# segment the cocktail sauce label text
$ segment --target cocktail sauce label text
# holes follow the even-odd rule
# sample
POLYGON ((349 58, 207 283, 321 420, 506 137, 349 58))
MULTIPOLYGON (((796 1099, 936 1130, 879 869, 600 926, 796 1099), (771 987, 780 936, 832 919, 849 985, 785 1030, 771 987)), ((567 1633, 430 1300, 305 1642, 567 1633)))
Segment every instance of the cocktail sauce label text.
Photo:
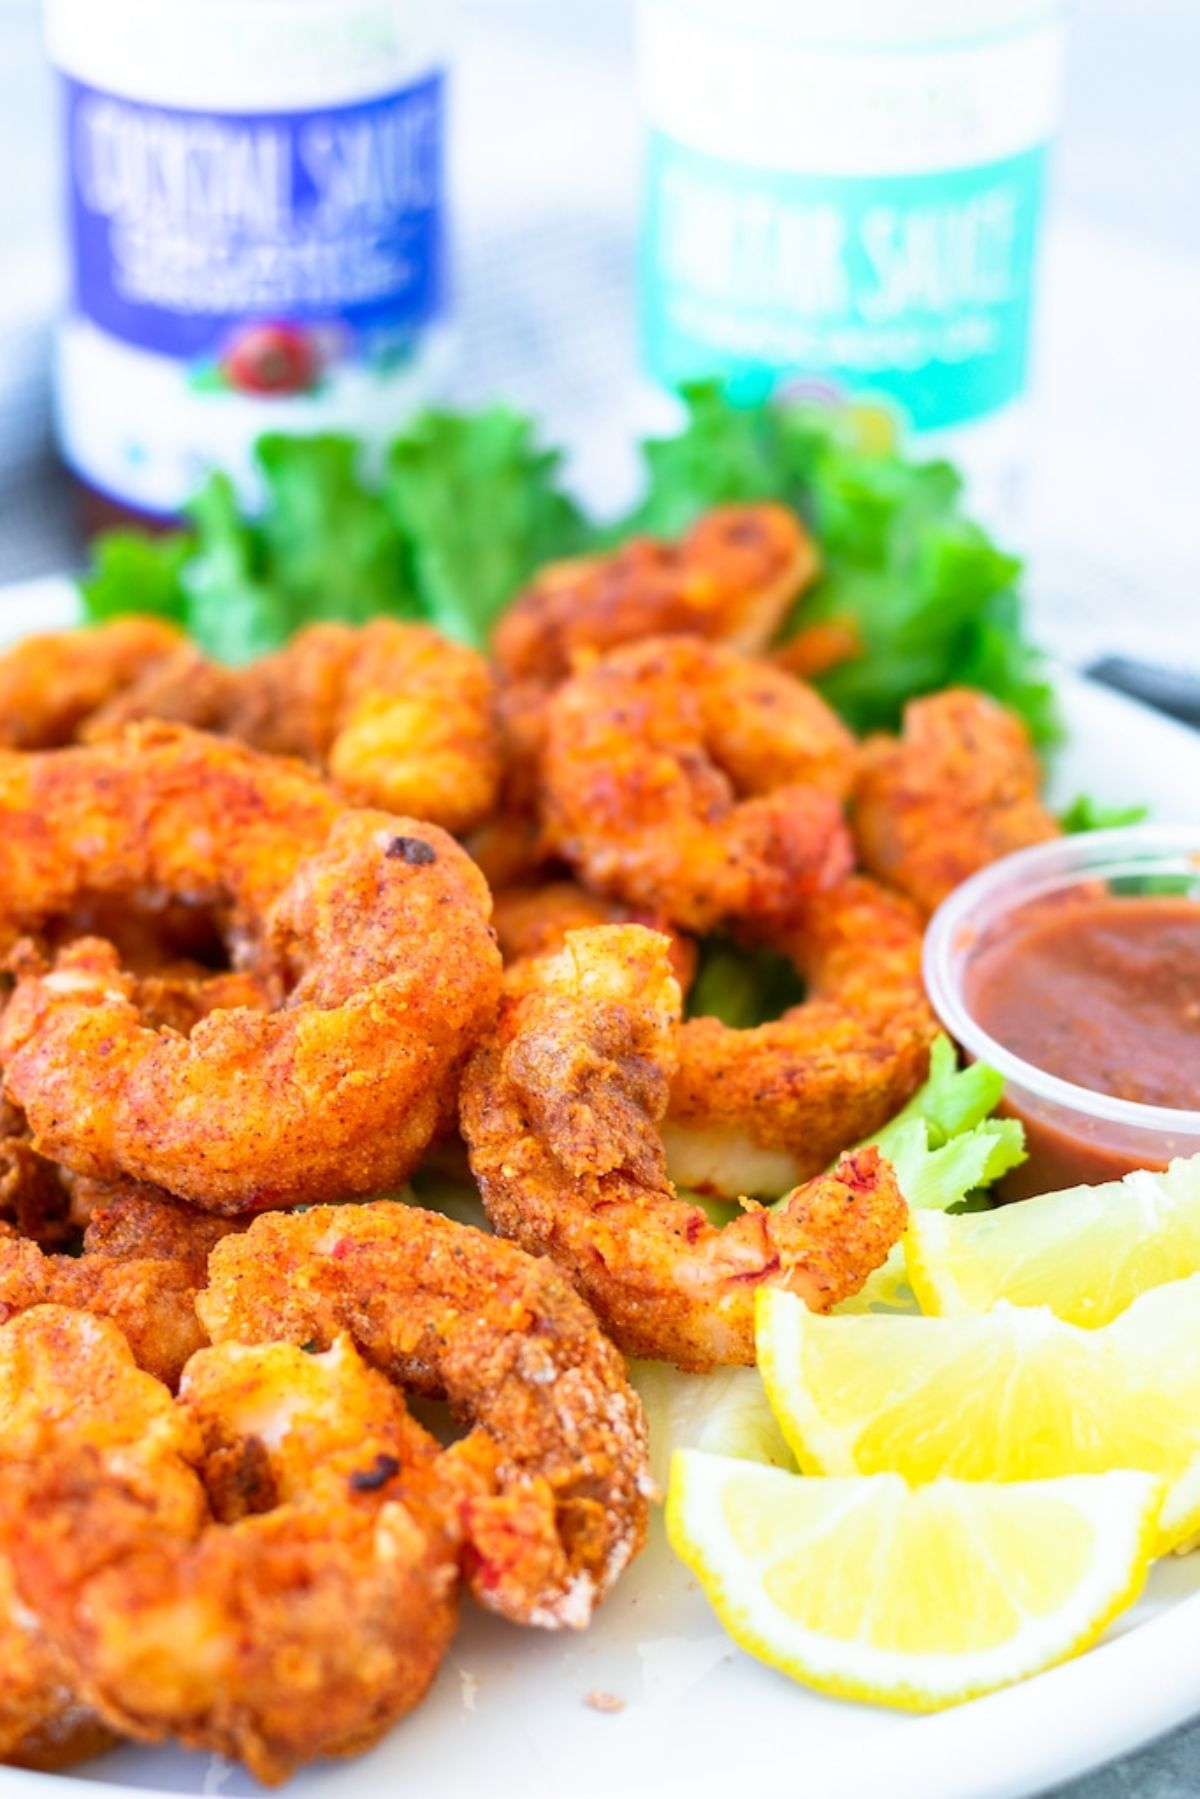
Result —
POLYGON ((66 459, 88 485, 139 511, 169 514, 183 506, 213 467, 225 468, 254 499, 253 443, 262 432, 339 430, 380 444, 439 389, 447 335, 445 140, 447 75, 418 0, 109 0, 101 13, 89 0, 48 0, 49 35, 63 90, 69 296, 59 338, 58 421, 66 459))
POLYGON ((124 342, 173 356, 220 356, 248 316, 338 326, 368 346, 421 325, 437 314, 443 293, 442 146, 442 78, 434 75, 402 92, 363 104, 314 113, 228 116, 149 106, 67 81, 71 229, 75 248, 75 306, 80 315, 124 342))

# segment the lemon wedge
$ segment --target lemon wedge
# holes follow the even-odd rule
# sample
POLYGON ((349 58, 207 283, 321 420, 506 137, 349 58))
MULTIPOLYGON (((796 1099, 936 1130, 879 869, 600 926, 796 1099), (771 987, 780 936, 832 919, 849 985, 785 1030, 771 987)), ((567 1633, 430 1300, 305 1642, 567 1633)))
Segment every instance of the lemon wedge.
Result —
POLYGON ((757 1336, 759 1365, 771 1404, 802 1471, 829 1476, 894 1472, 917 1484, 945 1475, 980 1481, 1016 1481, 1135 1468, 1165 1481, 1160 1548, 1177 1547, 1200 1530, 1200 1279, 1199 1275, 1150 1290, 1106 1327, 1088 1330, 1063 1322, 1045 1308, 1020 1309, 1002 1302, 990 1313, 942 1318, 889 1316, 823 1317, 811 1313, 798 1298, 776 1288, 759 1291, 757 1336))
POLYGON ((674 1457, 667 1507, 667 1532, 678 1555, 694 1570, 729 1634, 748 1652, 822 1692, 913 1710, 933 1711, 1029 1676, 1088 1647, 1141 1590, 1154 1546, 1162 1485, 1150 1476, 1126 1472, 1003 1485, 943 1480, 913 1490, 896 1474, 862 1479, 813 1479, 696 1450, 679 1450, 674 1457))
POLYGON ((1091 1327, 1107 1324, 1147 1289, 1200 1272, 1200 1156, 1174 1162, 1166 1173, 1139 1171, 1118 1182, 1057 1192, 982 1213, 958 1216, 913 1211, 904 1244, 908 1278, 923 1312, 942 1316, 984 1311, 1002 1299, 1021 1306, 1047 1305, 1059 1318, 1091 1327))

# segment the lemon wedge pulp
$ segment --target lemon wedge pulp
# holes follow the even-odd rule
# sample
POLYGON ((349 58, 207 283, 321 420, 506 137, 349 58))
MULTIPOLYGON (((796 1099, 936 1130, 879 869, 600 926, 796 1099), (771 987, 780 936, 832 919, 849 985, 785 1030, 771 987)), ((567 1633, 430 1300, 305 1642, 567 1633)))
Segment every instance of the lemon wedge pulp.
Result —
POLYGON ((987 1310, 1001 1298, 1023 1306, 1044 1305, 1070 1323, 1104 1326, 1149 1288, 1200 1272, 1200 1156, 1174 1162, 1166 1173, 1139 1170, 1120 1181, 1048 1194, 988 1212, 958 1216, 913 1210, 904 1243, 909 1281, 923 1312, 940 1316, 987 1310))
POLYGON ((915 1710, 935 1710, 1023 1678, 1089 1647, 1140 1590, 1154 1549, 1161 1484, 1150 1476, 1125 1472, 1009 1485, 941 1480, 913 1490, 896 1474, 854 1479, 815 1479, 695 1450, 679 1450, 674 1457, 667 1509, 667 1530, 676 1552, 694 1570, 729 1634, 749 1653, 826 1693, 915 1710))
POLYGON ((828 1476, 893 1472, 916 1484, 945 1475, 971 1480, 1017 1481, 1134 1468, 1166 1482, 1160 1549, 1178 1546, 1200 1530, 1200 1280, 1199 1276, 1152 1289, 1103 1329, 1086 1330, 1061 1321, 1044 1308, 1022 1310, 1002 1303, 987 1314, 950 1317, 819 1317, 785 1291, 764 1288, 758 1298, 758 1361, 771 1403, 801 1470, 828 1476))

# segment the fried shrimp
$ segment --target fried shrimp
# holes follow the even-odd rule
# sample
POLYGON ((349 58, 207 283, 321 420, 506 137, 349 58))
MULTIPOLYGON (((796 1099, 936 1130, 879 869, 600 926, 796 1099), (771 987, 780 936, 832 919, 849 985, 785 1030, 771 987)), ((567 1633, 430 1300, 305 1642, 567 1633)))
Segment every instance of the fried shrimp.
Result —
POLYGON ((111 1320, 128 1342, 138 1364, 173 1388, 187 1361, 208 1340, 195 1314, 196 1277, 185 1266, 156 1257, 115 1258, 101 1254, 45 1254, 32 1242, 6 1232, 0 1235, 0 1318, 8 1319, 47 1304, 71 1307, 111 1320))
POLYGON ((694 941, 653 916, 639 915, 622 903, 594 895, 567 879, 530 887, 514 887, 501 891, 495 898, 493 922, 505 967, 511 967, 562 949, 570 932, 599 925, 636 922, 661 931, 669 939, 672 970, 685 994, 696 974, 697 950, 694 941))
POLYGON ((644 1540, 649 1482, 644 1418, 619 1357, 586 1307, 554 1265, 467 1227, 402 1204, 383 1201, 359 1208, 321 1208, 298 1216, 264 1215, 243 1237, 229 1238, 215 1249, 197 1310, 215 1343, 284 1340, 328 1344, 345 1330, 370 1364, 419 1394, 444 1396, 472 1429, 446 1456, 473 1490, 464 1510, 468 1579, 479 1602, 517 1622, 552 1627, 581 1626, 644 1540))
POLYGON ((767 645, 790 603, 815 577, 819 566, 815 544, 793 513, 775 504, 720 507, 708 513, 677 543, 637 537, 607 556, 582 558, 547 566, 501 616, 493 635, 493 655, 506 682, 531 682, 548 689, 570 675, 580 655, 597 655, 648 636, 681 633, 722 641, 750 653, 767 645))
POLYGON ((242 1227, 239 1221, 218 1219, 174 1203, 150 1190, 131 1187, 96 1190, 80 1254, 46 1254, 35 1244, 0 1226, 0 1317, 5 1320, 39 1305, 52 1304, 83 1310, 111 1320, 123 1334, 140 1366, 174 1389, 190 1356, 209 1341, 195 1312, 195 1297, 205 1281, 209 1251, 221 1237, 242 1227))
POLYGON ((85 1256, 103 1256, 115 1261, 127 1262, 144 1259, 173 1264, 187 1271, 197 1289, 204 1285, 210 1252, 224 1237, 247 1227, 248 1220, 219 1217, 175 1201, 159 1191, 129 1184, 115 1187, 81 1181, 78 1185, 87 1188, 83 1251, 85 1256))
POLYGON ((0 1717, 0 1759, 2 1763, 42 1770, 57 1770, 102 1752, 114 1742, 113 1733, 75 1695, 68 1665, 41 1633, 17 1597, 8 1560, 0 1553, 0 1717))
POLYGON ((543 769, 546 836, 590 886, 701 932, 726 923, 782 924, 806 895, 849 872, 851 852, 839 802, 853 781, 855 745, 850 735, 816 693, 769 665, 694 638, 661 638, 621 650, 561 686, 550 704, 549 735, 543 769))
POLYGON ((116 1730, 151 1742, 167 1738, 239 1758, 261 1781, 276 1782, 313 1757, 359 1753, 421 1700, 454 1630, 457 1606, 457 1494, 443 1479, 440 1447, 408 1415, 400 1396, 341 1339, 321 1356, 284 1344, 202 1350, 187 1367, 178 1403, 130 1362, 128 1349, 112 1327, 84 1314, 42 1308, 4 1328, 58 1337, 59 1357, 39 1369, 41 1414, 26 1443, 6 1437, 0 1456, 0 1491, 7 1502, 0 1532, 20 1599, 68 1670, 74 1691, 116 1730), (99 1433, 69 1404, 83 1379, 105 1392, 111 1409, 109 1428, 99 1433))
POLYGON ((870 739, 864 747, 862 771, 855 794, 853 821, 860 858, 866 870, 906 894, 928 914, 948 893, 971 874, 1007 853, 1059 835, 1059 825, 1040 800, 1042 773, 1021 719, 989 696, 968 689, 950 689, 910 703, 905 709, 903 737, 870 739))
MULTIPOLYGON (((136 1369, 115 1328, 82 1313, 41 1306, 0 1327, 0 1493, 4 1493, 4 1471, 13 1466, 34 1464, 46 1453, 56 1430, 69 1425, 79 1445, 106 1450, 140 1439, 157 1447, 171 1431, 171 1401, 164 1387, 136 1369), (97 1344, 120 1345, 113 1357, 96 1354, 97 1344)), ((14 1509, 0 1508, 0 1667, 0 1760, 39 1767, 59 1767, 104 1748, 113 1737, 82 1696, 69 1660, 57 1649, 16 1587, 7 1526, 17 1521, 14 1509)))
POLYGON ((60 1243, 70 1230, 71 1197, 58 1165, 34 1152, 25 1119, 19 1110, 0 1096, 0 1221, 11 1224, 18 1234, 48 1246, 60 1243))
POLYGON ((903 1231, 907 1211, 890 1169, 872 1150, 843 1157, 832 1172, 799 1189, 775 1212, 752 1206, 722 1230, 699 1207, 679 1200, 668 1178, 660 1130, 675 1069, 680 997, 663 937, 632 924, 572 932, 563 951, 540 962, 505 999, 496 1031, 474 1054, 462 1086, 461 1121, 474 1173, 492 1224, 532 1252, 551 1254, 569 1273, 621 1348, 630 1354, 669 1360, 691 1369, 754 1361, 754 1294, 764 1282, 786 1286, 821 1311, 857 1290, 903 1231))
POLYGON ((322 768, 351 803, 422 817, 457 833, 485 819, 494 804, 500 773, 492 678, 482 657, 423 626, 381 618, 360 627, 324 622, 303 628, 284 649, 239 669, 220 668, 190 645, 154 668, 90 720, 83 734, 91 740, 108 738, 136 720, 162 719, 228 735, 266 752, 300 757, 322 768))
POLYGON ((121 741, 48 754, 0 756, 0 948, 7 951, 20 935, 36 935, 47 921, 71 916, 79 903, 150 894, 219 912, 235 952, 261 929, 262 915, 290 879, 299 861, 323 846, 342 808, 327 787, 300 765, 257 755, 243 747, 196 732, 152 725, 132 730, 121 741))
POLYGON ((94 627, 28 637, 0 654, 0 748, 23 750, 49 749, 70 743, 82 723, 94 712, 126 690, 173 653, 183 641, 181 632, 165 620, 131 615, 94 627))
POLYGON ((160 888, 210 905, 226 918, 229 941, 274 1005, 209 1010, 187 1035, 152 1028, 139 1008, 137 979, 123 971, 112 948, 94 939, 71 944, 49 970, 31 951, 17 955, 17 985, 0 1023, 0 1056, 8 1099, 25 1111, 37 1151, 95 1179, 142 1181, 212 1211, 231 1213, 378 1192, 403 1182, 437 1130, 452 1119, 458 1070, 494 1011, 500 962, 488 924, 490 897, 475 864, 438 828, 374 812, 341 812, 322 786, 299 769, 218 739, 156 727, 117 744, 0 761, 0 940, 66 909, 75 888, 160 888))
POLYGON ((535 885, 565 871, 564 865, 555 858, 543 839, 540 822, 532 811, 504 807, 483 825, 465 837, 464 846, 483 873, 494 895, 509 887, 535 885))
POLYGON ((921 972, 922 935, 919 920, 906 901, 862 877, 853 878, 813 898, 774 946, 786 953, 806 983, 806 999, 774 1021, 748 1030, 733 1030, 714 1017, 695 1017, 683 1024, 678 1041, 679 1059, 663 1133, 670 1175, 684 1186, 733 1198, 746 1194, 773 1198, 827 1167, 841 1151, 876 1132, 923 1080, 936 1023, 925 996, 921 972))
POLYGON ((548 727, 547 700, 564 679, 616 648, 661 634, 682 634, 724 643, 748 653, 764 649, 794 597, 816 576, 817 560, 814 544, 793 514, 780 506, 766 505, 721 507, 707 514, 678 543, 636 538, 611 554, 549 565, 502 615, 494 632, 493 653, 499 674, 498 717, 505 768, 503 787, 505 810, 527 819, 534 818, 548 727))
POLYGON ((793 513, 778 505, 764 504, 717 508, 706 515, 678 542, 636 538, 610 554, 548 565, 503 614, 495 629, 492 648, 500 678, 499 716, 506 768, 504 786, 507 806, 533 811, 547 730, 546 701, 564 679, 620 646, 663 634, 693 635, 754 653, 765 648, 795 596, 815 578, 818 566, 815 545, 793 513))

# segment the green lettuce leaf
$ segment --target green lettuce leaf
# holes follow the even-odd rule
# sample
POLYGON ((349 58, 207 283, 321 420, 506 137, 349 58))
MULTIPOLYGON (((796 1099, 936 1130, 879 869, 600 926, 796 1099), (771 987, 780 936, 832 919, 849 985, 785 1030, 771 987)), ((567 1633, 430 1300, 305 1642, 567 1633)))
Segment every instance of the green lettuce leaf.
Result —
POLYGON ((702 942, 696 975, 688 994, 687 1017, 715 1017, 731 1029, 749 1029, 776 1018, 804 998, 804 984, 790 959, 770 951, 745 949, 719 936, 702 942))
POLYGON ((818 684, 856 730, 895 727, 906 700, 954 682, 978 685, 1021 713, 1038 743, 1051 741, 1058 730, 1054 700, 1038 657, 1024 635, 1017 564, 961 511, 958 477, 946 462, 912 462, 872 438, 860 413, 781 401, 738 406, 710 382, 684 390, 687 417, 680 432, 647 444, 644 498, 629 516, 602 526, 585 518, 562 484, 560 453, 541 444, 529 419, 499 405, 475 413, 425 412, 396 438, 376 475, 350 437, 266 435, 257 446, 264 497, 254 518, 241 515, 226 476, 212 476, 191 509, 196 540, 152 541, 127 532, 102 540, 82 590, 88 617, 149 609, 180 620, 211 655, 235 662, 276 646, 307 621, 330 618, 359 622, 378 613, 426 619, 457 639, 484 648, 498 614, 539 566, 642 531, 674 536, 715 503, 774 499, 792 507, 808 522, 822 549, 822 576, 798 603, 783 635, 831 619, 850 625, 862 653, 828 672, 818 684))
POLYGON ((256 447, 267 493, 259 527, 270 587, 281 597, 293 627, 317 620, 339 620, 358 625, 381 613, 418 618, 422 611, 406 575, 406 546, 385 502, 364 480, 360 448, 352 438, 330 434, 301 439, 279 434, 262 437, 256 447))
POLYGON ((633 512, 609 528, 608 536, 617 542, 632 532, 671 537, 682 533, 702 512, 718 504, 790 498, 793 485, 782 450, 776 415, 766 407, 744 408, 732 406, 715 383, 693 383, 681 389, 687 415, 683 429, 672 437, 648 440, 641 446, 647 474, 644 495, 633 512))
POLYGON ((98 620, 125 612, 152 611, 176 619, 215 659, 236 664, 280 646, 303 624, 328 619, 359 623, 380 614, 427 620, 451 635, 483 649, 497 614, 544 562, 577 553, 591 541, 589 527, 559 483, 560 454, 538 446, 531 422, 499 406, 475 414, 425 413, 395 441, 377 480, 354 439, 334 434, 299 437, 270 433, 255 446, 262 477, 262 504, 252 518, 242 510, 227 475, 212 474, 189 508, 195 535, 158 539, 130 531, 98 539, 92 568, 81 583, 85 615, 98 620))
MULTIPOLYGON (((957 1212, 982 1209, 991 1203, 989 1189, 1005 1174, 1026 1160, 1024 1127, 1018 1119, 990 1117, 1002 1095, 1003 1080, 995 1071, 978 1062, 959 1069, 953 1043, 943 1034, 932 1045, 928 1079, 908 1103, 871 1141, 892 1162, 900 1189, 910 1207, 957 1212)), ((907 1281, 903 1244, 896 1244, 883 1265, 874 1271, 860 1292, 836 1308, 845 1312, 914 1312, 919 1309, 907 1281)))
POLYGON ((954 1211, 979 1208, 983 1191, 1026 1159, 1023 1127, 1017 1119, 995 1119, 981 1122, 935 1146, 931 1141, 931 1133, 923 1120, 915 1118, 892 1133, 887 1154, 895 1170, 902 1193, 911 1207, 954 1211))
POLYGON ((1088 795, 1080 795, 1058 815, 1058 822, 1066 834, 1080 834, 1138 823, 1149 817, 1149 807, 1145 805, 1133 805, 1121 807, 1104 806, 1088 795))
POLYGON ((530 420, 497 405, 473 416, 431 411, 424 414, 391 448, 384 496, 408 549, 412 579, 422 615, 449 635, 482 649, 497 617, 531 575, 545 562, 575 554, 586 545, 588 534, 581 514, 559 485, 560 453, 538 447, 530 420))
POLYGON ((97 623, 130 613, 154 614, 186 627, 188 620, 188 601, 181 574, 192 551, 192 541, 184 532, 155 537, 132 530, 113 530, 98 536, 92 547, 92 567, 78 584, 85 618, 97 623))
POLYGON ((832 670, 816 683, 856 730, 896 727, 906 700, 953 683, 975 685, 1000 697, 1024 718, 1036 742, 1052 742, 1059 732, 1056 704, 1039 656, 1025 637, 1017 585, 1021 566, 960 511, 960 478, 946 462, 914 462, 867 440, 855 412, 769 401, 753 406, 736 405, 712 382, 683 389, 688 418, 677 436, 646 443, 647 495, 613 535, 633 529, 675 534, 715 503, 775 499, 791 506, 809 523, 821 547, 824 572, 814 588, 800 598, 783 636, 813 623, 836 620, 852 625, 864 653, 832 670))
POLYGON ((950 1038, 941 1032, 931 1045, 928 1076, 906 1104, 871 1141, 890 1158, 892 1138, 917 1118, 925 1124, 930 1143, 935 1147, 983 1122, 995 1111, 1003 1092, 1003 1077, 985 1064, 975 1063, 959 1068, 957 1052, 950 1038))
POLYGON ((186 595, 188 629, 204 651, 217 660, 233 665, 245 663, 279 646, 289 636, 294 620, 285 596, 266 567, 261 533, 240 512, 232 482, 224 474, 213 474, 189 508, 197 531, 197 550, 182 569, 181 579, 186 595))
POLYGON ((1024 1128, 1017 1119, 997 1119, 992 1116, 1003 1094, 1003 1077, 981 1062, 959 1067, 956 1049, 946 1034, 939 1034, 931 1047, 929 1073, 924 1083, 895 1117, 869 1140, 894 1166, 901 1189, 910 1206, 935 1206, 943 1210, 961 1207, 1025 1159, 1024 1128))

